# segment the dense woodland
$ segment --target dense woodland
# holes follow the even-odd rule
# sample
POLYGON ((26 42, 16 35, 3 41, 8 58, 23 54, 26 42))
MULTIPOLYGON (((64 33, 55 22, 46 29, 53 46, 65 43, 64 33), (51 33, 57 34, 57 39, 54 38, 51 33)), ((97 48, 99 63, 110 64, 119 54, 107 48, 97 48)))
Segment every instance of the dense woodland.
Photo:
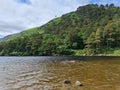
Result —
POLYGON ((36 56, 55 55, 120 55, 120 7, 116 7, 114 4, 107 5, 109 4, 104 5, 90 4, 88 5, 79 7, 77 10, 61 16, 50 21, 46 24, 42 26, 30 29, 17 34, 12 35, 8 36, 0 40, 0 55, 7 56, 9 55, 14 56, 36 56))

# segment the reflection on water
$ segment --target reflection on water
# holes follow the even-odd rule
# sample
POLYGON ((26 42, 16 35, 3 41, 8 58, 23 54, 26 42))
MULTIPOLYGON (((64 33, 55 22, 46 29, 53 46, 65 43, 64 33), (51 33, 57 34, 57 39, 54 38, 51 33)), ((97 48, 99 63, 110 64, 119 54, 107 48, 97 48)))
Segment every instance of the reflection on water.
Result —
POLYGON ((70 87, 71 89, 69 90, 120 90, 120 58, 118 58, 115 60, 105 60, 103 59, 109 59, 107 58, 99 58, 101 57, 97 58, 102 60, 92 60, 93 59, 91 58, 95 59, 95 57, 87 57, 83 58, 79 57, 0 57, 0 90, 65 90, 65 88, 63 86, 63 81, 66 80, 71 80, 72 83, 70 87), (77 88, 74 85, 75 81, 77 81, 77 80, 81 81, 84 85, 83 87, 77 88), (70 62, 67 60, 71 60, 73 59, 77 61, 75 62, 70 62), (90 60, 86 60, 88 59, 92 59, 90 60))

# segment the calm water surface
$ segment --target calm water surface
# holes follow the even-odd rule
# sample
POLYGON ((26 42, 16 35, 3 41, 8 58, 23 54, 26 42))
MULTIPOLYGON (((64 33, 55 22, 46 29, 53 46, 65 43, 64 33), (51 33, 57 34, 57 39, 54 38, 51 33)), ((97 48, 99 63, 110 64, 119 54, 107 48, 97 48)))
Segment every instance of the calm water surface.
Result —
POLYGON ((116 57, 0 57, 0 90, 66 90, 66 89, 63 84, 63 81, 66 80, 71 80, 72 84, 68 87, 71 88, 68 90, 120 90, 120 57, 114 58, 116 57), (82 82, 84 86, 77 88, 76 88, 74 84, 74 82, 78 80, 82 82), (76 60, 76 62, 68 62, 71 60, 76 60))

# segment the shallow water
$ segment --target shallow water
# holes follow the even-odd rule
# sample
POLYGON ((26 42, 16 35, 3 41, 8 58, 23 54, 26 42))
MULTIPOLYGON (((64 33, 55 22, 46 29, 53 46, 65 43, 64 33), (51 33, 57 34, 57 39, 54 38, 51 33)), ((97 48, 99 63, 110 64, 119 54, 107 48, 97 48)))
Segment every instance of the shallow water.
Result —
POLYGON ((117 59, 113 57, 88 57, 0 57, 0 90, 67 90, 69 86, 70 89, 68 90, 120 90, 120 58, 118 57, 117 59), (73 83, 65 88, 63 84, 64 80, 69 80, 73 83), (77 80, 84 84, 83 85, 82 87, 75 87, 75 81, 77 81, 77 80), (77 62, 70 62, 70 60, 74 60, 73 59, 77 62))

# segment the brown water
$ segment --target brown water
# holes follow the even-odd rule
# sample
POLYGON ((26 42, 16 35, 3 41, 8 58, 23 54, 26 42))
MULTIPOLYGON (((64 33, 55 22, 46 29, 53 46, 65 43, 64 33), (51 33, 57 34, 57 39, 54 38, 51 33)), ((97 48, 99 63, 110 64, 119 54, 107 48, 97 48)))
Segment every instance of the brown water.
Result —
POLYGON ((95 58, 97 57, 89 57, 85 58, 77 57, 76 58, 70 57, 0 57, 0 90, 116 90, 120 90, 120 58, 104 57, 95 58), (64 80, 69 80, 73 83, 65 88, 64 83, 63 85, 64 80), (81 87, 75 87, 75 81, 79 80, 82 84, 83 82, 83 86, 81 87), (71 61, 68 61, 73 59, 77 61, 75 62, 69 62, 71 61), (100 60, 95 60, 95 59, 99 59, 100 60), (94 60, 91 59, 93 58, 94 60))

